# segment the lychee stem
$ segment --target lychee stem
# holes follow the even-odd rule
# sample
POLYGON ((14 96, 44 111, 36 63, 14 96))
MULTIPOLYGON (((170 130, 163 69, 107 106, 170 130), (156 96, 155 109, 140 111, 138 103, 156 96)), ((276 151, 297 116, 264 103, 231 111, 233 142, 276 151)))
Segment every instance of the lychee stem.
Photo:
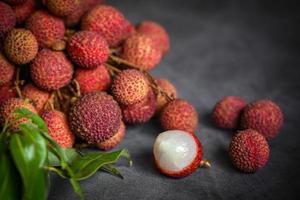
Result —
POLYGON ((73 82, 75 86, 76 90, 76 96, 79 97, 81 96, 80 86, 78 82, 77 83, 76 79, 74 79, 73 82))
POLYGON ((122 72, 121 71, 121 70, 107 63, 103 64, 105 65, 105 67, 111 71, 118 73, 122 72))
POLYGON ((15 83, 14 81, 15 88, 20 99, 21 98, 22 99, 23 98, 22 93, 19 86, 21 84, 20 79, 20 69, 19 66, 16 70, 16 74, 15 83))
POLYGON ((199 167, 202 168, 211 168, 211 163, 207 160, 202 160, 200 163, 199 167))

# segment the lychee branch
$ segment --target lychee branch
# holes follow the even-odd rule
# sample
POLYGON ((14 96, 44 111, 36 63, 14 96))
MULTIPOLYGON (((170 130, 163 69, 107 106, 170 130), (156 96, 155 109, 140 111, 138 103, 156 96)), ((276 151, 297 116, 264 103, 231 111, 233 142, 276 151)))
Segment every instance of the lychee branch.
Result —
POLYGON ((205 168, 211 168, 211 163, 207 160, 203 160, 200 162, 200 166, 198 167, 205 168))

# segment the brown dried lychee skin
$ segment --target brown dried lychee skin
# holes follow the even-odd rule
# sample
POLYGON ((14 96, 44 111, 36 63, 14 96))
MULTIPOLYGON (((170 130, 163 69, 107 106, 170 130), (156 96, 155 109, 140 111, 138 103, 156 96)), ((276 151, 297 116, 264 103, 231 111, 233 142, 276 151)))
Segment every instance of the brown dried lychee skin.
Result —
POLYGON ((66 115, 62 112, 54 110, 52 111, 43 112, 42 117, 46 124, 48 129, 48 133, 52 138, 54 140, 63 148, 72 148, 75 142, 75 136, 71 131, 69 127, 68 122, 66 115))
POLYGON ((109 48, 107 43, 105 39, 99 34, 95 32, 89 31, 81 31, 79 32, 78 32, 72 36, 68 43, 67 50, 72 60, 78 65, 83 68, 90 69, 94 68, 105 63, 108 58, 109 52, 109 48))
POLYGON ((64 17, 72 13, 72 12, 76 12, 80 7, 80 2, 83 0, 45 0, 43 1, 46 6, 51 13, 55 15, 60 17, 64 17))
POLYGON ((2 86, 10 82, 13 78, 14 73, 15 69, 15 67, 6 59, 4 55, 0 52, 0 86, 2 86))
POLYGON ((36 37, 38 41, 40 47, 51 47, 56 43, 64 39, 65 28, 63 20, 50 14, 47 11, 41 10, 35 12, 27 19, 26 24, 26 28, 28 28, 36 37))
POLYGON ((243 110, 246 106, 247 105, 246 101, 239 97, 235 96, 229 96, 220 100, 216 105, 214 109, 212 114, 212 118, 214 122, 218 127, 226 129, 233 129, 238 128, 238 127, 240 120, 240 116, 243 110))
POLYGON ((103 92, 93 92, 81 96, 78 100, 72 107, 70 111, 69 118, 69 124, 73 133, 83 140, 90 144, 97 144, 105 141, 110 138, 115 134, 116 134, 121 122, 121 111, 117 102, 109 95, 103 92))
MULTIPOLYGON (((177 97, 177 91, 175 87, 170 81, 166 79, 158 78, 157 80, 156 78, 157 85, 169 96, 176 99, 177 97)), ((158 93, 156 99, 156 112, 159 113, 160 113, 163 108, 167 105, 168 101, 167 97, 164 95, 160 93, 158 93)))
POLYGON ((87 13, 83 18, 81 22, 81 28, 82 30, 93 31, 100 33, 107 41, 110 47, 111 46, 115 46, 119 44, 123 38, 122 39, 123 33, 123 26, 125 19, 122 13, 114 7, 106 5, 98 5, 87 13))
POLYGON ((41 89, 48 91, 57 90, 67 85, 71 81, 73 74, 73 66, 71 62, 67 58, 63 52, 57 51, 53 51, 48 49, 44 49, 39 52, 37 56, 31 64, 30 73, 32 79, 37 86, 41 89))
POLYGON ((4 42, 4 50, 5 54, 10 61, 16 64, 23 65, 21 64, 26 64, 33 60, 35 57, 38 51, 38 43, 36 39, 36 38, 31 31, 21 28, 19 29, 13 29, 7 36, 4 42))
POLYGON ((248 105, 244 110, 241 117, 241 127, 244 129, 252 129, 256 130, 263 135, 268 139, 271 139, 275 137, 279 132, 283 124, 283 114, 281 109, 278 105, 273 102, 269 100, 259 100, 248 105))
POLYGON ((15 12, 17 24, 23 24, 25 21, 30 15, 34 10, 35 4, 35 0, 26 0, 23 4, 17 5, 13 7, 14 12, 15 12))
POLYGON ((136 65, 137 68, 145 70, 150 70, 154 68, 160 61, 162 56, 162 54, 160 50, 156 45, 151 37, 141 34, 134 34, 125 40, 123 47, 123 52, 121 56, 122 58, 131 63, 135 65, 136 65))
POLYGON ((198 115, 196 109, 191 104, 184 100, 180 99, 176 99, 172 101, 162 110, 160 117, 160 122, 164 130, 182 130, 187 132, 194 133, 197 127, 198 123, 198 115))
POLYGON ((116 76, 113 81, 111 89, 113 95, 118 102, 124 105, 131 105, 136 103, 146 98, 147 94, 148 96, 149 88, 148 81, 145 75, 141 72, 137 70, 133 69, 129 69, 123 71, 116 76))
POLYGON ((13 82, 12 81, 4 85, 0 86, 0 104, 1 104, 9 99, 17 97, 17 93, 14 86, 13 82))
POLYGON ((5 37, 7 33, 13 29, 16 23, 16 17, 14 12, 12 8, 8 5, 6 3, 0 2, 0 47, 1 49, 1 44, 5 37))
POLYGON ((241 131, 234 135, 230 144, 229 151, 229 155, 232 162, 235 167, 240 170, 247 173, 252 173, 265 166, 269 158, 269 146, 265 138, 260 133, 256 131, 251 129, 246 129, 248 130, 241 131))

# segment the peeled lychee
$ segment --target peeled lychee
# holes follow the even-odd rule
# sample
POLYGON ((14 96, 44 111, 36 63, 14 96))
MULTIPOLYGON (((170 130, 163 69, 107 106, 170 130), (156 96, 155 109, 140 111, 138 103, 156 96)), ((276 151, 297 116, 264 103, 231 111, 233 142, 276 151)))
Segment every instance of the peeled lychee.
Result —
POLYGON ((155 22, 151 21, 144 21, 137 25, 137 32, 144 34, 152 38, 154 42, 161 50, 163 55, 164 55, 169 51, 170 45, 168 33, 166 31, 161 25, 155 22))
POLYGON ((141 72, 137 70, 131 69, 127 70, 125 70, 121 72, 114 78, 112 86, 112 91, 113 95, 118 102, 124 105, 131 105, 136 103, 146 98, 147 95, 149 91, 149 88, 148 81, 145 75, 141 72))
POLYGON ((265 138, 258 132, 254 130, 248 129, 247 130, 241 131, 234 135, 230 144, 229 151, 229 155, 234 166, 238 169, 244 172, 252 173, 265 166, 268 160, 269 156, 269 146, 265 138))
POLYGON ((57 16, 62 17, 66 16, 79 9, 81 4, 80 5, 80 1, 85 1, 83 0, 43 0, 43 2, 51 13, 57 16))
POLYGON ((103 64, 107 59, 109 54, 109 48, 107 43, 103 37, 99 34, 95 32, 89 31, 80 31, 73 35, 68 43, 67 50, 72 60, 78 65, 83 68, 86 68, 91 69, 103 64))
POLYGON ((94 69, 77 69, 75 72, 75 79, 79 84, 81 93, 85 93, 99 91, 106 91, 110 86, 111 80, 110 75, 108 71, 103 65, 100 65, 94 69))
MULTIPOLYGON (((175 87, 169 80, 165 79, 162 79, 158 78, 160 79, 156 79, 157 85, 169 96, 175 98, 177 98, 177 91, 175 87)), ((167 105, 168 101, 164 95, 160 93, 158 93, 156 99, 156 112, 158 113, 167 105)))
POLYGON ((103 142, 97 144, 97 147, 103 150, 108 150, 112 149, 118 145, 123 139, 125 135, 125 125, 122 121, 120 125, 120 126, 116 134, 110 138, 106 140, 103 142))
POLYGON ((67 58, 63 52, 57 51, 53 51, 48 49, 44 49, 39 52, 34 60, 31 65, 31 77, 36 85, 40 88, 44 90, 49 91, 60 89, 66 85, 71 81, 73 73, 73 66, 67 58))
POLYGON ((97 92, 93 93, 88 93, 80 97, 76 103, 72 107, 69 116, 69 123, 72 131, 80 138, 90 144, 97 144, 105 141, 110 138, 116 134, 120 125, 121 121, 121 111, 117 102, 109 95, 103 92, 97 92))
POLYGON ((122 13, 114 7, 106 5, 98 5, 87 13, 83 18, 81 22, 81 28, 82 30, 93 31, 100 33, 107 41, 109 45, 110 46, 114 46, 118 45, 123 38, 122 39, 123 34, 123 30, 125 19, 122 13))
POLYGON ((48 111, 42 114, 42 118, 43 118, 48 128, 48 133, 61 147, 66 148, 71 148, 73 145, 75 141, 75 137, 73 133, 71 131, 69 127, 68 122, 66 115, 62 112, 54 110, 52 111, 48 111))
POLYGON ((17 93, 14 86, 12 82, 9 82, 4 85, 0 86, 0 104, 1 104, 7 100, 11 98, 17 97, 17 93))
POLYGON ((161 50, 156 45, 151 37, 141 34, 134 34, 125 40, 125 42, 123 46, 123 52, 121 56, 122 58, 131 63, 135 65, 140 69, 146 70, 150 70, 154 68, 160 61, 162 56, 161 50))
POLYGON ((184 100, 180 99, 176 99, 167 104, 167 105, 162 111, 160 117, 160 122, 164 130, 171 130, 175 129, 177 130, 181 130, 192 133, 196 130, 198 123, 198 115, 196 109, 191 104, 184 100))
POLYGON ((240 116, 242 112, 242 111, 246 106, 247 105, 246 101, 239 97, 235 96, 229 96, 220 100, 216 105, 214 109, 212 114, 212 118, 214 122, 218 127, 226 129, 233 129, 237 128, 240 120, 240 116))
POLYGON ((26 64, 33 60, 35 57, 38 51, 38 44, 36 38, 32 33, 31 31, 21 28, 19 29, 13 29, 7 36, 4 42, 4 51, 8 59, 12 62, 19 65, 26 64))
MULTIPOLYGON (((8 5, 2 2, 0 2, 0 43, 4 40, 7 33, 13 29, 16 23, 16 16, 12 8, 8 5)), ((0 45, 0 50, 1 48, 1 44, 0 45)))
POLYGON ((26 0, 23 4, 17 5, 13 7, 14 12, 15 12, 17 24, 22 24, 29 16, 34 10, 35 4, 35 0, 26 0))
POLYGON ((280 107, 276 104, 273 102, 269 100, 259 100, 248 105, 244 110, 241 117, 241 127, 244 129, 252 129, 256 130, 263 135, 268 139, 274 138, 277 135, 281 128, 283 124, 283 114, 280 107))
POLYGON ((0 86, 2 86, 10 82, 13 78, 14 73, 15 69, 15 67, 10 63, 9 62, 0 51, 0 86))
POLYGON ((184 131, 178 130, 171 130, 162 133, 158 135, 154 144, 153 151, 154 155, 155 163, 160 172, 168 176, 176 177, 178 178, 186 176, 194 172, 200 165, 202 158, 203 151, 202 150, 202 146, 198 138, 193 134, 184 131))

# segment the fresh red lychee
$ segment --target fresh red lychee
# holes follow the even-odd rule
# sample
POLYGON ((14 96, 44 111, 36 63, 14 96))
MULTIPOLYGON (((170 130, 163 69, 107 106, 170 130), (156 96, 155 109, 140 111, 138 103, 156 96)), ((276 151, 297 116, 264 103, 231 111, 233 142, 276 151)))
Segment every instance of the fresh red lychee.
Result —
POLYGON ((72 60, 78 65, 83 68, 91 69, 103 64, 107 60, 109 53, 109 48, 107 43, 103 37, 99 34, 95 32, 89 31, 80 31, 73 35, 68 43, 67 50, 72 60))
POLYGON ((60 17, 64 17, 72 13, 77 11, 80 7, 80 2, 85 0, 43 0, 43 2, 50 12, 55 15, 60 17))
POLYGON ((154 42, 161 50, 163 55, 165 55, 169 50, 170 46, 169 37, 167 32, 164 27, 157 23, 152 21, 144 21, 137 25, 137 32, 144 34, 150 37, 154 40, 154 42))
POLYGON ((5 2, 11 5, 19 5, 24 3, 28 0, 4 0, 5 2))
POLYGON ((121 56, 122 58, 131 63, 135 65, 140 69, 146 70, 150 70, 154 68, 160 61, 162 56, 162 54, 160 50, 156 45, 151 37, 141 34, 134 34, 125 40, 123 47, 123 52, 121 56))
POLYGON ((229 149, 229 155, 232 162, 235 167, 243 172, 252 173, 265 166, 269 158, 269 147, 268 143, 264 137, 260 133, 256 131, 251 129, 246 129, 248 130, 241 131, 234 135, 231 141, 229 149))
POLYGON ((63 52, 57 51, 53 51, 48 49, 44 49, 39 52, 34 60, 31 64, 31 68, 30 73, 31 73, 31 77, 35 84, 41 89, 48 91, 57 90, 63 87, 68 84, 71 80, 73 75, 73 66, 67 58, 63 52))
POLYGON ((15 67, 6 59, 4 55, 0 52, 0 86, 2 86, 10 82, 13 78, 14 73, 15 69, 15 67))
MULTIPOLYGON (((170 81, 166 79, 158 78, 157 80, 156 78, 157 85, 169 96, 175 98, 177 98, 177 91, 175 87, 170 81)), ((167 105, 168 101, 168 100, 164 94, 158 93, 156 99, 156 112, 159 113, 160 113, 163 108, 167 105)))
POLYGON ((1 104, 7 100, 11 98, 13 98, 17 97, 17 93, 13 84, 13 82, 9 82, 4 85, 0 86, 0 104, 1 104))
POLYGON ((114 78, 111 89, 112 89, 112 93, 116 100, 120 103, 124 105, 131 105, 140 102, 141 100, 145 99, 148 94, 149 90, 148 80, 145 75, 141 72, 137 70, 132 69, 128 69, 121 72, 114 78))
POLYGON ((13 6, 13 9, 15 13, 16 17, 17 24, 23 24, 25 21, 30 15, 34 10, 35 4, 35 0, 26 0, 24 3, 19 5, 13 6))
POLYGON ((162 111, 160 115, 160 122, 164 130, 171 130, 175 129, 177 130, 181 130, 192 133, 196 130, 198 123, 198 115, 196 109, 191 104, 184 100, 180 99, 176 99, 167 104, 167 105, 162 111))
POLYGON ((123 34, 122 39, 124 39, 124 40, 131 36, 132 35, 136 33, 136 31, 135 27, 129 20, 125 19, 123 26, 123 34))
POLYGON ((108 71, 103 65, 100 65, 94 69, 77 69, 75 72, 75 79, 79 84, 81 93, 85 93, 99 91, 105 91, 110 87, 111 81, 110 75, 108 71))
POLYGON ((97 146, 99 149, 106 150, 106 151, 112 149, 118 145, 119 144, 120 144, 123 139, 125 135, 126 128, 124 123, 122 121, 120 125, 120 126, 116 134, 110 138, 106 140, 103 142, 97 144, 97 146))
POLYGON ((155 163, 159 171, 164 174, 168 176, 180 178, 188 175, 194 172, 200 165, 202 158, 203 153, 202 146, 199 140, 195 135, 188 132, 177 130, 169 130, 158 135, 154 144, 153 151, 154 155, 155 163))
POLYGON ((283 124, 283 114, 281 109, 278 105, 273 102, 269 100, 259 100, 248 105, 244 110, 241 117, 241 127, 244 129, 252 129, 256 130, 263 135, 268 139, 274 138, 277 135, 281 128, 283 124))
POLYGON ((234 129, 238 127, 240 120, 240 116, 241 114, 243 109, 245 108, 247 104, 245 100, 239 97, 235 96, 229 96, 222 99, 216 104, 212 114, 212 118, 214 122, 218 127, 226 129, 234 129))
MULTIPOLYGON (((7 33, 11 31, 15 26, 16 22, 16 16, 12 8, 8 5, 2 2, 0 2, 0 43, 1 43, 2 43, 5 38, 7 33)), ((0 50, 1 48, 1 44, 0 44, 0 50)))

